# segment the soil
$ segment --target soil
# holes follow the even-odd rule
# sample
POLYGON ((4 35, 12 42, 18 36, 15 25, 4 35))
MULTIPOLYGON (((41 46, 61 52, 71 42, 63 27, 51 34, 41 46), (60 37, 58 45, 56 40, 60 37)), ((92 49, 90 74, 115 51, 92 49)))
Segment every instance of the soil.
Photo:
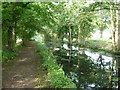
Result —
POLYGON ((4 64, 3 65, 2 72, 3 70, 2 79, 2 87, 5 88, 49 88, 50 86, 48 79, 47 72, 43 70, 42 65, 42 60, 37 54, 35 51, 35 47, 33 43, 32 42, 31 40, 28 45, 20 51, 19 52, 19 56, 13 60, 8 60, 10 61, 4 64))

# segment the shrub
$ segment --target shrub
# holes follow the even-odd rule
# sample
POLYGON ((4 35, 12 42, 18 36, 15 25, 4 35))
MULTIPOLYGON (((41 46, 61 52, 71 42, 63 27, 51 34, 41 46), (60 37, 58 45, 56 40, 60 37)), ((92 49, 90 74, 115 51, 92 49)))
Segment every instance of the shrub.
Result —
POLYGON ((2 55, 2 61, 7 61, 16 57, 17 56, 19 55, 15 52, 3 52, 2 55))

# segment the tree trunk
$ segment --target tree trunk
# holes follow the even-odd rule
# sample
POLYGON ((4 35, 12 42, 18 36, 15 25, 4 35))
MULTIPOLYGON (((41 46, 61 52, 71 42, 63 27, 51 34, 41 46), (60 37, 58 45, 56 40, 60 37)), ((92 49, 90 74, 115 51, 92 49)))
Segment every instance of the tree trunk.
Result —
POLYGON ((80 26, 78 26, 78 44, 80 44, 80 35, 81 29, 80 31, 80 26))
POLYGON ((8 38, 8 51, 11 51, 9 52, 13 51, 13 29, 11 25, 8 30, 8 34, 7 32, 8 38))
POLYGON ((17 38, 16 33, 17 22, 15 20, 14 25, 14 45, 16 45, 17 38))
POLYGON ((118 44, 117 47, 118 45, 118 50, 120 50, 120 5, 119 5, 118 18, 118 44))
POLYGON ((80 26, 78 26, 78 44, 82 46, 86 45, 85 44, 85 40, 81 33, 82 32, 80 28, 80 26))
POLYGON ((100 38, 103 38, 103 30, 100 30, 100 38))
POLYGON ((118 90, 120 90, 120 61, 118 59, 118 90))
POLYGON ((26 46, 26 42, 27 42, 25 38, 22 38, 22 45, 25 46, 26 46))
POLYGON ((119 23, 118 34, 118 49, 120 52, 120 21, 119 19, 119 23))
MULTIPOLYGON (((119 7, 118 11, 119 9, 118 14, 118 49, 120 52, 120 3, 118 9, 119 7)), ((118 57, 118 79, 119 77, 118 84, 118 90, 120 90, 120 61, 118 57)))
POLYGON ((69 64, 71 60, 71 56, 72 46, 72 30, 70 25, 69 28, 69 41, 70 45, 69 56, 69 64))
POLYGON ((112 44, 113 50, 116 50, 117 49, 116 40, 115 42, 116 35, 115 37, 116 33, 116 10, 112 10, 113 6, 111 5, 110 7, 111 11, 110 9, 111 15, 111 21, 112 31, 111 29, 112 35, 112 44))
POLYGON ((109 66, 109 70, 111 71, 109 74, 109 86, 107 87, 112 88, 112 79, 113 71, 112 70, 113 66, 109 66))
POLYGON ((15 46, 16 42, 16 30, 15 32, 16 26, 16 22, 17 24, 16 19, 14 9, 15 8, 17 3, 14 3, 12 7, 10 8, 9 9, 10 15, 11 13, 12 17, 11 23, 14 25, 9 26, 7 34, 8 36, 8 40, 7 38, 8 44, 8 50, 10 51, 14 51, 15 46))

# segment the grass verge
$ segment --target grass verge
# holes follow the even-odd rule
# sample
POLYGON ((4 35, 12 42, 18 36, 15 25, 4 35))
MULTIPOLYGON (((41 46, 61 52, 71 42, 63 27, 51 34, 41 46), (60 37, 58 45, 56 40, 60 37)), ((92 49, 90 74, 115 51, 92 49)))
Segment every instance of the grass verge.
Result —
POLYGON ((92 49, 96 51, 96 50, 99 51, 104 51, 115 54, 119 54, 120 52, 120 51, 114 50, 112 48, 112 41, 110 40, 105 40, 99 39, 101 40, 87 40, 86 43, 85 47, 92 49))
POLYGON ((47 68, 49 80, 51 84, 51 88, 76 88, 76 86, 72 81, 72 80, 66 77, 64 72, 62 68, 63 67, 60 67, 57 63, 55 58, 51 52, 49 51, 45 45, 41 45, 40 43, 36 43, 37 47, 38 56, 39 54, 43 59, 43 66, 46 70, 47 68))

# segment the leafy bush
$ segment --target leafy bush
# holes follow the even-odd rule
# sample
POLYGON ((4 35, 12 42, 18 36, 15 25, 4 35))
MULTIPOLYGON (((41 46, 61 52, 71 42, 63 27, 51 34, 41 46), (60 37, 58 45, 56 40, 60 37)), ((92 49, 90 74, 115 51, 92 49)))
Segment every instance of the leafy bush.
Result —
POLYGON ((43 66, 47 69, 50 82, 51 82, 51 87, 54 88, 76 88, 76 86, 72 81, 72 80, 66 77, 64 72, 62 68, 62 67, 59 66, 56 61, 52 53, 50 53, 50 52, 47 48, 47 47, 42 45, 38 43, 37 44, 37 51, 39 55, 43 57, 44 63, 43 61, 43 66))
POLYGON ((3 52, 2 55, 2 61, 6 61, 14 58, 18 55, 16 52, 3 52))
POLYGON ((2 52, 2 61, 4 62, 5 61, 9 61, 7 60, 14 59, 17 55, 18 57, 18 51, 22 49, 23 48, 25 47, 20 44, 19 44, 15 46, 17 47, 14 48, 14 52, 9 52, 3 49, 2 52))

